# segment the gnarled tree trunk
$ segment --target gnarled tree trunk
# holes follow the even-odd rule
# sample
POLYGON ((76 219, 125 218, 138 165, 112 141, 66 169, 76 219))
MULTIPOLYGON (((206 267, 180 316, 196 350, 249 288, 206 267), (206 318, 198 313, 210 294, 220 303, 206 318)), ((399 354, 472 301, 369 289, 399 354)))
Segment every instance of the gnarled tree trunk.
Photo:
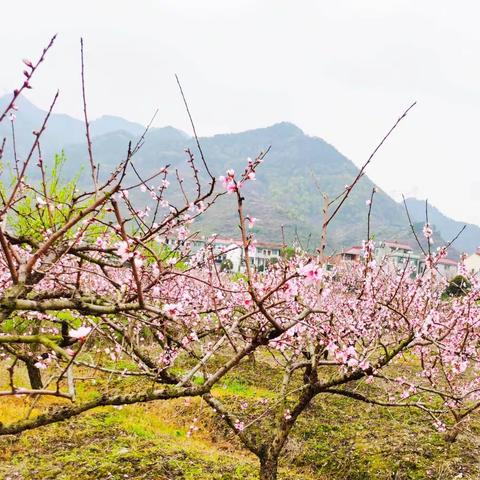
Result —
POLYGON ((264 456, 260 458, 260 480, 276 480, 278 471, 278 457, 273 457, 269 455, 264 456))

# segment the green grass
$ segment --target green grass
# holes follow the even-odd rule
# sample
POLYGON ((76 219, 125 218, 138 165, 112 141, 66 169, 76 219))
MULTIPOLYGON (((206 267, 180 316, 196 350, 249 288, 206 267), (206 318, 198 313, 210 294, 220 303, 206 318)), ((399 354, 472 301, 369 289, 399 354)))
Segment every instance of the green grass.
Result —
POLYGON ((272 396, 272 392, 264 388, 251 385, 242 377, 228 377, 216 387, 214 391, 221 395, 226 395, 237 396, 245 398, 253 398, 270 397, 272 396))
MULTIPOLYGON (((155 418, 158 408, 143 406, 130 406, 122 409, 104 408, 68 423, 62 423, 18 436, 6 437, 0 440, 0 478, 43 479, 76 480, 99 479, 143 479, 228 480, 255 479, 257 468, 256 459, 252 456, 232 448, 226 443, 215 445, 201 433, 191 438, 186 437, 186 428, 168 424, 163 417, 172 413, 170 404, 169 413, 160 411, 159 418, 155 418)), ((301 480, 308 478, 289 471, 286 478, 301 480)))
MULTIPOLYGON (((178 399, 120 408, 104 407, 83 415, 71 421, 53 425, 19 435, 0 438, 0 478, 32 480, 142 479, 257 480, 257 459, 241 447, 237 439, 200 399, 178 399), (190 438, 187 434, 195 418, 198 429, 190 438)), ((319 396, 299 419, 293 430, 281 461, 281 480, 448 480, 459 479, 478 480, 480 476, 480 424, 478 420, 470 422, 455 444, 446 444, 442 434, 437 433, 420 412, 403 409, 388 409, 362 404, 343 397, 319 396)), ((262 412, 261 398, 273 401, 276 395, 274 388, 278 380, 269 364, 260 357, 254 361, 243 362, 236 372, 225 378, 214 390, 215 395, 223 398, 239 416, 244 415, 240 404, 247 402, 249 411, 262 412)), ((0 401, 0 421, 8 422, 23 415, 28 406, 26 399, 3 397, 0 401)), ((105 378, 95 379, 96 387, 104 384, 111 390, 127 391, 138 387, 137 378, 125 378, 107 385, 105 378)), ((90 381, 78 384, 77 393, 81 399, 91 398, 95 394, 90 381)), ((41 399, 44 407, 55 400, 41 399)))

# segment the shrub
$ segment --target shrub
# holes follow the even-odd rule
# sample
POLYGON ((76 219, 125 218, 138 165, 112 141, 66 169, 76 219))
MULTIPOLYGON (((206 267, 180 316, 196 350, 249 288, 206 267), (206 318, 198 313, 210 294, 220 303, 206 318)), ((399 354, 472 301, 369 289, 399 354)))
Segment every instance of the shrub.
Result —
POLYGON ((471 284, 468 279, 461 275, 457 275, 450 281, 445 291, 445 295, 452 297, 457 297, 464 296, 471 288, 471 284))

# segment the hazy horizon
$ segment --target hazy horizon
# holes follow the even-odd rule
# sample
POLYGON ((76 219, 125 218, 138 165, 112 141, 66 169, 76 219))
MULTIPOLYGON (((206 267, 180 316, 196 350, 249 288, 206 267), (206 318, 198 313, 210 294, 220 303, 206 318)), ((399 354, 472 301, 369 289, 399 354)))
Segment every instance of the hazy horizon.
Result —
MULTIPOLYGON (((170 125, 191 133, 173 74, 179 73, 200 136, 256 129, 284 121, 292 122, 309 135, 321 137, 360 166, 405 108, 416 99, 417 105, 382 149, 367 172, 374 182, 398 200, 400 193, 428 200, 451 218, 480 224, 480 182, 476 125, 480 104, 480 70, 475 63, 480 47, 480 33, 476 26, 480 6, 471 0, 455 5, 445 1, 383 1, 294 2, 279 0, 223 2, 215 1, 114 2, 67 4, 54 0, 45 5, 30 1, 24 2, 25 15, 18 21, 4 22, 3 39, 1 95, 14 90, 21 78, 23 57, 35 59, 54 33, 59 33, 55 46, 33 82, 34 88, 26 97, 44 110, 58 87, 62 93, 56 111, 81 119, 79 39, 84 36, 86 51, 87 95, 91 119, 110 114, 146 125, 156 108, 160 108, 154 126, 170 125)), ((15 18, 15 5, 4 5, 5 18, 15 18)))

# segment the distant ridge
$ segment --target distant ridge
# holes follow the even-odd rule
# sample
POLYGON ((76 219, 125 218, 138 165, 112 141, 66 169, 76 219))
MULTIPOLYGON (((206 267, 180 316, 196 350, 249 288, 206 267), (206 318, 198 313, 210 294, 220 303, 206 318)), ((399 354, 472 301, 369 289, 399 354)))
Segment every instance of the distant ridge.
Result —
POLYGON ((138 136, 142 134, 145 129, 143 125, 125 120, 120 117, 108 115, 104 115, 91 123, 92 132, 94 136, 97 136, 109 133, 115 131, 124 131, 132 135, 138 136))
MULTIPOLYGON (((480 227, 476 225, 451 219, 434 206, 429 204, 428 214, 430 223, 434 225, 444 239, 448 241, 454 238, 465 224, 467 226, 460 236, 454 243, 455 248, 461 252, 472 253, 480 246, 480 227)), ((421 200, 414 198, 407 198, 406 202, 413 220, 417 222, 425 222, 425 200, 421 200)))
MULTIPOLYGON (((358 169, 351 161, 322 139, 307 135, 293 123, 281 122, 270 126, 237 133, 220 134, 200 139, 209 167, 216 176, 223 175, 228 167, 241 174, 245 167, 247 157, 254 157, 271 146, 266 159, 257 172, 257 179, 244 189, 246 214, 260 218, 253 230, 259 240, 282 241, 282 226, 288 243, 296 239, 312 248, 318 245, 321 234, 323 191, 333 200, 358 173, 358 169)), ((146 176, 167 164, 187 180, 191 176, 184 149, 189 148, 197 154, 195 142, 191 135, 169 126, 150 129, 143 145, 133 160, 138 169, 146 176)), ((92 122, 93 148, 96 162, 100 162, 100 172, 107 176, 124 157, 129 140, 134 142, 145 129, 142 125, 116 117, 106 115, 92 122)), ((329 244, 333 251, 359 244, 366 235, 367 210, 366 201, 375 185, 367 176, 363 176, 329 229, 329 244)), ((45 161, 50 163, 55 152, 65 151, 68 162, 66 172, 72 174, 88 164, 83 122, 66 115, 53 114, 42 145, 45 161)), ((414 246, 404 208, 378 187, 371 218, 371 231, 377 239, 406 241, 414 246)), ((233 196, 223 196, 213 208, 195 225, 205 233, 215 232, 234 237, 238 236, 238 221, 233 196)), ((33 129, 37 129, 45 114, 26 99, 21 97, 15 123, 19 153, 31 145, 33 129)), ((439 233, 438 242, 451 238, 454 227, 461 225, 432 208, 431 219, 439 233)), ((480 244, 480 228, 472 225, 457 243, 457 250, 470 250, 480 244)), ((10 138, 9 121, 0 125, 0 135, 10 138)), ((411 207, 415 222, 421 221, 412 199, 411 207)), ((199 164, 201 178, 207 180, 205 169, 199 164)), ((0 108, 8 99, 1 97, 0 108)), ((176 195, 172 180, 172 195, 176 195)), ((186 180, 186 188, 192 187, 186 180)))
MULTIPOLYGON (((50 156, 71 145, 84 144, 85 140, 85 127, 83 121, 65 114, 60 114, 53 111, 46 130, 42 136, 42 150, 46 156, 50 156)), ((16 103, 19 111, 14 112, 16 117, 15 123, 17 151, 20 156, 25 154, 30 147, 33 139, 32 131, 37 130, 45 118, 46 112, 38 108, 24 96, 20 96, 16 103)), ((92 138, 99 137, 117 132, 121 132, 133 138, 139 137, 145 130, 145 126, 129 121, 117 116, 105 115, 90 122, 90 130, 92 138)), ((175 133, 180 138, 190 138, 187 134, 171 127, 166 127, 161 129, 151 128, 149 135, 160 137, 169 138, 175 133)), ((12 136, 10 122, 5 121, 0 124, 0 138, 12 136)), ((11 100, 11 93, 0 97, 0 110, 4 109, 11 100)), ((12 150, 6 149, 10 154, 12 150)))

